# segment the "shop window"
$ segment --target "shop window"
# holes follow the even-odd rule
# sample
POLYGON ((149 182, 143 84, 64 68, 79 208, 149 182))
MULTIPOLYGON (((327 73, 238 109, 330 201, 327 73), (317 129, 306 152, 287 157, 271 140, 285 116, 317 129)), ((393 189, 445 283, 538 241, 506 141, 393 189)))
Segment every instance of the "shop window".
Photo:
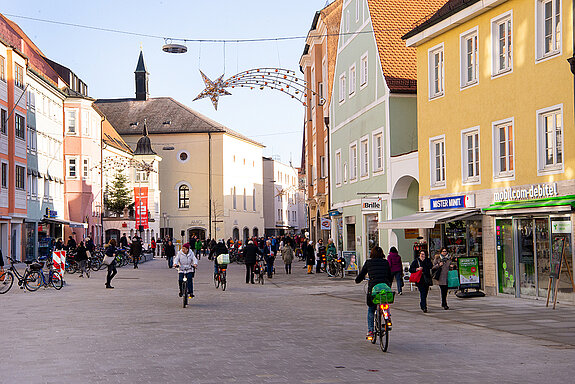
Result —
POLYGON ((347 245, 346 250, 349 251, 355 251, 356 249, 355 228, 355 224, 346 224, 347 240, 347 245))

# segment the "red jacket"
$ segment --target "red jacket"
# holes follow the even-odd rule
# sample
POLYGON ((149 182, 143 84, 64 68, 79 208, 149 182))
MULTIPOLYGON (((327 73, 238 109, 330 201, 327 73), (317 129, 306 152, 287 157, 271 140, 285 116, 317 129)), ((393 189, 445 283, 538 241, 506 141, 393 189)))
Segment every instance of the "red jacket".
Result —
POLYGON ((403 267, 401 258, 399 254, 390 252, 388 255, 387 260, 390 265, 391 273, 394 274, 394 273, 402 271, 403 267))

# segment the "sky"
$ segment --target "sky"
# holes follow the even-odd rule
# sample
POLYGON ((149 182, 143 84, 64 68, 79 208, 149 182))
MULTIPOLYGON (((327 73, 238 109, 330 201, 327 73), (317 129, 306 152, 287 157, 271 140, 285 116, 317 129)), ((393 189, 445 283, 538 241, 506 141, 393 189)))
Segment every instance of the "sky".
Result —
POLYGON ((0 6, 0 12, 18 24, 47 57, 70 68, 88 85, 89 95, 94 98, 112 98, 135 97, 134 72, 141 47, 149 75, 150 97, 169 96, 216 121, 265 145, 264 156, 278 156, 282 162, 300 166, 304 116, 304 108, 301 103, 278 91, 268 90, 230 89, 232 95, 220 97, 217 112, 209 99, 192 101, 204 88, 199 69, 213 80, 225 73, 224 79, 248 69, 264 67, 279 67, 295 71, 303 78, 299 68, 299 61, 305 45, 305 39, 263 42, 225 43, 186 43, 189 52, 180 55, 164 53, 161 48, 167 41, 163 38, 202 39, 244 39, 307 36, 315 13, 326 5, 326 0, 248 1, 226 0, 188 0, 184 1, 120 0, 79 1, 74 0, 30 0, 23 2, 9 2, 0 6), (156 38, 107 32, 30 20, 22 17, 42 19, 157 36, 156 38))

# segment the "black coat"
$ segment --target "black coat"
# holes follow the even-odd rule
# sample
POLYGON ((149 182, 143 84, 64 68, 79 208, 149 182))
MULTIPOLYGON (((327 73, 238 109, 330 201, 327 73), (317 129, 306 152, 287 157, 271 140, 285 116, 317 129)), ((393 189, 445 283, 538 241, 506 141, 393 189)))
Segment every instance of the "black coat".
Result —
POLYGON ((142 252, 142 244, 139 238, 134 238, 130 247, 130 253, 134 256, 140 256, 142 252))
POLYGON ((257 260, 257 254, 262 255, 261 251, 256 245, 252 244, 248 244, 243 251, 246 265, 247 264, 255 264, 257 260))
POLYGON ((306 247, 306 265, 315 265, 315 251, 313 245, 308 244, 306 247))
POLYGON ((385 283, 391 287, 392 277, 390 266, 387 260, 383 258, 377 258, 373 259, 368 259, 364 264, 361 270, 355 280, 356 283, 361 283, 367 274, 369 277, 368 290, 368 294, 370 294, 374 286, 381 283, 385 283))
POLYGON ((77 261, 81 261, 86 260, 88 259, 86 251, 88 250, 82 245, 80 245, 79 247, 78 245, 77 251, 75 256, 75 260, 77 261))
POLYGON ((422 276, 419 283, 416 283, 417 286, 423 288, 428 287, 432 285, 431 268, 432 270, 433 265, 430 259, 426 257, 422 262, 418 256, 412 263, 410 267, 410 273, 415 273, 420 266, 423 267, 423 271, 422 276))
POLYGON ((172 242, 172 244, 165 243, 167 244, 164 247, 165 256, 168 258, 170 257, 174 257, 175 255, 175 247, 172 242))

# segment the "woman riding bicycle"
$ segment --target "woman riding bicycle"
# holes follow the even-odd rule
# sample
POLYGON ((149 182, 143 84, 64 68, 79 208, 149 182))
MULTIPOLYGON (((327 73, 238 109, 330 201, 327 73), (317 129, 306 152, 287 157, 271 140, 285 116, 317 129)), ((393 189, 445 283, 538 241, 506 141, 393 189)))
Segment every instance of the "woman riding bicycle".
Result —
POLYGON ((193 290, 193 280, 195 268, 197 269, 198 261, 194 254, 190 249, 190 243, 185 243, 174 259, 174 267, 178 268, 179 297, 183 297, 182 286, 182 282, 185 275, 187 279, 187 285, 189 297, 190 298, 194 297, 193 290))
POLYGON ((370 258, 364 264, 361 270, 355 280, 357 284, 361 283, 367 274, 369 277, 368 288, 366 296, 366 301, 368 308, 367 321, 368 327, 367 338, 373 337, 374 329, 374 317, 376 306, 373 302, 371 293, 374 286, 381 283, 391 285, 392 278, 389 264, 386 259, 382 249, 378 246, 371 249, 370 258))

